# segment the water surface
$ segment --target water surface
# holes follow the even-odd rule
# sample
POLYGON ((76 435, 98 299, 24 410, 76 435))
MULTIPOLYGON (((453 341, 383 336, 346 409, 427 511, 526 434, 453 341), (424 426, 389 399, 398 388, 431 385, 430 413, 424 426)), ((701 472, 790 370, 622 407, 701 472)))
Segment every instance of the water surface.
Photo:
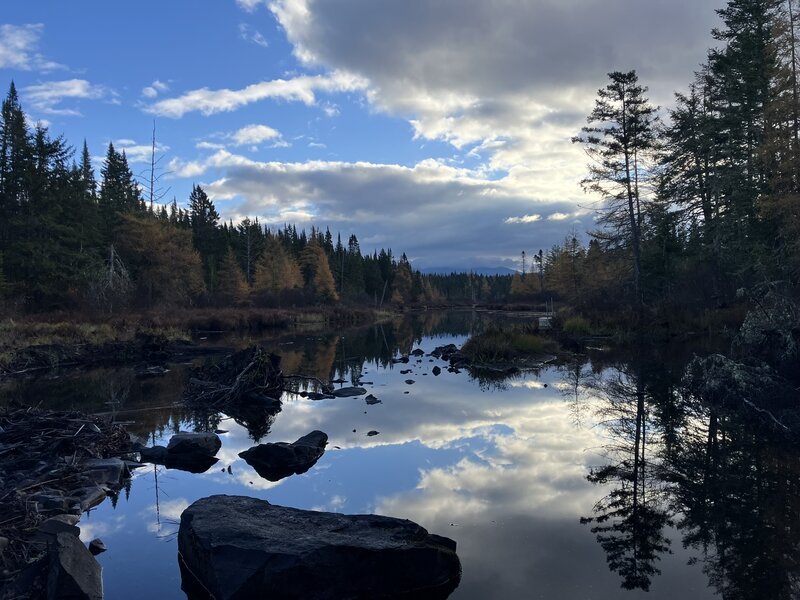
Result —
MULTIPOLYGON (((283 372, 362 382, 382 403, 368 407, 363 397, 313 401, 294 393, 284 394, 282 411, 271 421, 245 426, 224 415, 194 415, 177 405, 190 365, 174 365, 164 378, 138 379, 131 369, 100 369, 4 385, 0 392, 49 408, 71 408, 107 414, 151 442, 165 444, 175 430, 224 429, 218 464, 202 475, 151 466, 137 470, 129 487, 85 515, 80 523, 82 540, 101 537, 110 550, 100 556, 107 598, 184 598, 176 557, 178 520, 186 505, 210 494, 242 494, 291 507, 356 514, 371 513, 407 518, 456 541, 464 575, 452 598, 709 598, 724 590, 727 598, 792 598, 796 590, 797 524, 783 520, 798 516, 797 454, 749 431, 745 424, 711 414, 703 405, 678 394, 683 358, 672 351, 672 362, 644 352, 622 359, 607 352, 500 381, 447 371, 445 362, 426 355, 407 364, 391 364, 390 359, 420 347, 427 354, 438 345, 463 343, 469 334, 487 325, 485 315, 437 314, 352 331, 287 335, 263 343, 283 356, 283 372), (329 435, 328 451, 308 473, 273 483, 259 477, 237 454, 260 441, 293 441, 316 428, 329 435)), ((253 341, 224 339, 214 343, 245 344, 253 341)))

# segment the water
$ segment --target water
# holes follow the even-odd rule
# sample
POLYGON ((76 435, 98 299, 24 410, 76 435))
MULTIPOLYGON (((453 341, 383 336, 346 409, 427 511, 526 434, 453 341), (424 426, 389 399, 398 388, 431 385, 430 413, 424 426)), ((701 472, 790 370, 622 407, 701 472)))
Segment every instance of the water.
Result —
MULTIPOLYGON (((487 317, 464 314, 436 315, 348 332, 288 335, 264 343, 283 355, 283 372, 372 382, 364 386, 383 402, 369 407, 362 397, 314 401, 289 393, 271 426, 250 430, 221 414, 218 427, 224 430, 218 464, 202 475, 150 466, 137 470, 129 488, 85 515, 80 523, 82 540, 101 537, 110 551, 100 555, 107 598, 182 598, 176 536, 181 511, 194 500, 214 493, 251 495, 280 505, 353 514, 372 513, 409 518, 435 533, 456 539, 463 570, 462 582, 451 598, 710 598, 723 589, 729 598, 795 598, 798 531, 798 454, 760 436, 729 415, 712 415, 701 405, 676 393, 684 356, 636 353, 632 359, 596 352, 591 358, 498 382, 447 371, 442 361, 426 356, 406 364, 389 364, 392 355, 462 341, 485 325, 487 317), (260 441, 293 441, 316 428, 329 435, 328 450, 310 472, 274 483, 260 478, 237 454, 260 441), (437 365, 444 369, 437 378, 431 371, 437 365)), ((99 370, 6 385, 0 392, 48 407, 108 413, 151 442, 166 443, 173 432, 214 424, 175 406, 190 366, 175 365, 165 378, 138 380, 131 369, 99 370)), ((240 344, 252 341, 222 339, 215 343, 240 344)))

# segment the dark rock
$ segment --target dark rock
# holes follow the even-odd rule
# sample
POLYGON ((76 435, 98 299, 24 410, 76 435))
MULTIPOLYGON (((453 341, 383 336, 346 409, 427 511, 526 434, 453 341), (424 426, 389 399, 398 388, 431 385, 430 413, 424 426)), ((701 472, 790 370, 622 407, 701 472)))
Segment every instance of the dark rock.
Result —
POLYGON ((400 370, 400 374, 404 375, 412 373, 414 371, 411 369, 400 370))
POLYGON ((193 473, 201 473, 205 472, 218 462, 218 458, 202 453, 175 453, 162 446, 155 446, 151 448, 146 448, 140 451, 142 461, 165 466, 166 468, 180 470, 193 473))
POLYGON ((82 511, 85 511, 101 503, 106 497, 106 491, 99 487, 96 486, 92 487, 86 487, 70 492, 75 502, 80 504, 82 511))
POLYGON ((29 500, 35 501, 39 506, 40 510, 51 511, 64 511, 68 508, 68 503, 62 492, 58 490, 52 490, 50 491, 43 491, 29 496, 29 500))
POLYGON ((199 454, 171 454, 170 452, 161 464, 168 469, 174 469, 197 474, 206 472, 220 460, 216 457, 199 454))
POLYGON ((415 383, 415 381, 411 379, 404 380, 406 384, 411 385, 415 383))
POLYGON ((392 358, 390 362, 393 364, 404 364, 409 362, 410 360, 408 356, 402 356, 398 358, 392 358))
POLYGON ((83 466, 84 472, 95 484, 117 484, 122 480, 123 476, 129 475, 124 462, 118 458, 108 458, 104 459, 91 459, 84 461, 83 466))
POLYGON ((422 349, 418 348, 416 349, 414 349, 411 353, 411 355, 418 357, 424 356, 426 354, 425 353, 422 349))
POLYGON ((332 394, 315 392, 309 392, 307 397, 311 400, 316 401, 326 399, 331 399, 337 397, 332 394))
POLYGON ((458 347, 453 344, 448 344, 448 345, 436 347, 431 353, 431 355, 445 360, 449 360, 450 355, 458 351, 458 347))
POLYGON ((77 538, 80 533, 80 528, 75 525, 76 519, 73 523, 66 520, 72 515, 59 515, 59 516, 48 519, 41 523, 37 528, 36 532, 33 537, 33 541, 43 542, 53 544, 58 534, 68 534, 77 538))
POLYGON ((203 454, 209 456, 215 455, 222 445, 219 436, 213 433, 199 432, 200 433, 186 432, 180 432, 172 436, 166 450, 171 454, 203 454))
POLYGON ((379 432, 375 430, 372 430, 367 433, 367 436, 371 437, 374 436, 379 435, 379 432))
POLYGON ((140 451, 141 461, 158 464, 163 464, 168 453, 167 448, 162 446, 154 446, 150 448, 142 448, 140 451))
POLYGON ((89 543, 88 548, 91 554, 95 556, 103 552, 107 551, 107 547, 101 539, 95 538, 89 543))
POLYGON ((459 583, 460 565, 453 540, 428 534, 426 530, 411 521, 372 515, 349 516, 275 506, 259 499, 237 496, 213 496, 196 501, 182 513, 178 539, 179 552, 187 573, 199 580, 212 596, 220 600, 263 597, 328 600, 347 598, 446 598, 459 583))
POLYGON ((341 378, 337 378, 339 379, 335 379, 331 380, 331 383, 334 384, 339 384, 346 383, 346 380, 341 378))
POLYGON ((440 375, 441 371, 441 368, 438 366, 434 366, 432 370, 433 375, 436 376, 440 375))
POLYGON ((382 402, 380 400, 372 394, 369 394, 365 399, 367 404, 370 405, 374 405, 382 402))
POLYGON ((102 600, 103 596, 101 570, 100 566, 89 551, 78 538, 68 533, 58 533, 49 558, 49 569, 47 581, 47 600, 75 599, 88 600, 102 600))
POLYGON ((328 438, 324 432, 316 430, 300 438, 292 444, 284 442, 261 444, 240 453, 239 456, 255 469, 259 475, 271 481, 277 481, 293 474, 302 474, 309 470, 324 453, 328 438))
POLYGON ((361 387, 345 387, 333 391, 333 395, 336 397, 349 397, 362 395, 367 393, 367 390, 361 387))

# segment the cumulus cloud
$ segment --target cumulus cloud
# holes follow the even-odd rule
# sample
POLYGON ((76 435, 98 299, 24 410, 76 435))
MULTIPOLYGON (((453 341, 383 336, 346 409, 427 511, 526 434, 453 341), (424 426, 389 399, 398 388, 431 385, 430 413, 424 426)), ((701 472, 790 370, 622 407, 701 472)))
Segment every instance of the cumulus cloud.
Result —
POLYGON ((196 161, 173 161, 169 168, 176 176, 196 178, 205 176, 209 180, 204 187, 227 219, 242 215, 258 216, 261 222, 279 224, 296 221, 300 224, 314 224, 357 234, 365 251, 375 247, 390 247, 407 252, 418 267, 431 266, 433 253, 441 264, 461 264, 468 259, 478 266, 513 265, 522 249, 533 250, 563 238, 563 223, 534 218, 530 215, 572 211, 572 206, 566 201, 536 201, 518 193, 513 182, 484 178, 479 172, 428 159, 411 166, 363 162, 311 161, 300 163, 260 162, 223 149, 196 161), (496 235, 505 220, 527 214, 527 220, 496 235))
POLYGON ((316 104, 316 93, 332 93, 362 90, 366 85, 363 79, 343 72, 333 72, 326 75, 304 75, 291 79, 277 79, 253 84, 237 90, 225 89, 213 90, 202 88, 190 91, 178 97, 161 100, 146 107, 146 112, 159 116, 179 118, 190 112, 199 112, 204 115, 232 111, 252 103, 270 99, 304 103, 309 106, 316 104))
POLYGON ((22 90, 25 97, 30 103, 34 110, 47 114, 67 116, 77 116, 81 114, 77 109, 64 107, 60 104, 65 100, 87 99, 92 100, 107 98, 114 102, 116 94, 105 86, 93 84, 83 79, 71 79, 60 81, 53 81, 27 86, 22 90))
MULTIPOLYGON (((584 123, 598 89, 605 84, 608 71, 636 68, 655 103, 670 103, 673 90, 685 87, 705 55, 711 28, 718 23, 714 10, 723 0, 704 3, 687 0, 653 4, 630 0, 609 3, 602 0, 502 0, 493 3, 482 0, 412 0, 396 4, 366 0, 273 0, 269 6, 293 45, 294 53, 304 65, 354 74, 368 83, 364 91, 371 108, 408 119, 417 139, 445 141, 465 157, 480 160, 480 174, 501 174, 504 188, 535 202, 567 202, 571 208, 549 213, 571 218, 582 198, 578 183, 586 171, 586 157, 570 140, 584 123)), ((516 214, 509 223, 530 224, 516 214)))
POLYGON ((257 145, 269 140, 280 140, 281 136, 278 131, 265 125, 257 124, 251 124, 239 129, 230 136, 233 142, 236 146, 249 145, 257 145))
POLYGON ((64 68, 64 66, 48 59, 38 52, 39 41, 44 29, 44 25, 39 23, 22 25, 4 24, 0 25, 0 68, 7 68, 28 71, 32 70, 46 72, 64 68))

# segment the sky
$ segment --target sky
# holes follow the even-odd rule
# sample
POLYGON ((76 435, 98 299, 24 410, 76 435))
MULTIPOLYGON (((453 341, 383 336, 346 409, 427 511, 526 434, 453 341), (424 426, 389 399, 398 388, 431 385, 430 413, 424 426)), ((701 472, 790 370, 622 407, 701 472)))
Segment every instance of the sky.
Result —
POLYGON ((363 252, 386 247, 406 254, 416 268, 520 267, 520 255, 552 247, 573 230, 586 239, 599 198, 584 194, 578 183, 587 172, 587 157, 570 139, 580 132, 609 71, 636 69, 654 104, 669 108, 674 92, 684 90, 705 58, 722 0, 189 0, 120 2, 30 0, 4 3, 0 21, 0 86, 4 95, 13 79, 30 122, 41 122, 78 149, 86 139, 98 177, 109 141, 125 151, 134 172, 147 179, 154 127, 162 200, 185 206, 193 184, 202 185, 224 219, 236 222, 247 216, 276 228, 287 224, 357 235, 363 252))

